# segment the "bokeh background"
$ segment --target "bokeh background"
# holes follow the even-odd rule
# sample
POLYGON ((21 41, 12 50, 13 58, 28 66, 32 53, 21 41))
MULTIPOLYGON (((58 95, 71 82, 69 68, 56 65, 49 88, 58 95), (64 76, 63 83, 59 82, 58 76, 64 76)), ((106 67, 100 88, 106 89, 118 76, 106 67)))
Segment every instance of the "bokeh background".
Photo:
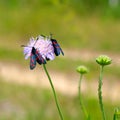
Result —
POLYGON ((93 120, 100 120, 102 119, 98 101, 97 92, 98 81, 99 71, 99 67, 95 61, 95 58, 101 54, 105 54, 112 58, 113 64, 105 68, 104 76, 103 93, 103 99, 107 116, 107 118, 112 120, 115 107, 120 106, 120 96, 119 94, 120 90, 119 86, 120 74, 120 0, 0 0, 0 120, 58 120, 59 116, 54 101, 53 94, 46 76, 43 70, 42 66, 37 65, 37 67, 32 71, 29 70, 29 60, 25 61, 23 54, 23 48, 19 47, 23 44, 27 44, 30 37, 36 37, 41 34, 46 35, 52 33, 54 38, 59 42, 65 54, 65 56, 58 57, 53 61, 48 62, 47 67, 50 72, 57 94, 65 120, 83 120, 85 119, 80 108, 79 103, 77 92, 78 86, 79 75, 76 71, 76 67, 79 65, 86 65, 89 69, 89 73, 84 76, 82 83, 82 93, 85 105, 90 114, 93 120))

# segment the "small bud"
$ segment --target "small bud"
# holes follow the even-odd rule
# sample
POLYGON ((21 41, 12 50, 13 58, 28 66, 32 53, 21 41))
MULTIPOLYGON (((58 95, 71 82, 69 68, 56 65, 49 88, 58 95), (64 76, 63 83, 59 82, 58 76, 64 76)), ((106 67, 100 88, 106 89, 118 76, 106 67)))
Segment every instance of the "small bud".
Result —
POLYGON ((76 70, 77 72, 81 74, 85 74, 89 72, 88 71, 87 67, 86 67, 82 65, 80 66, 78 66, 76 70))
POLYGON ((112 59, 105 55, 101 55, 97 57, 96 60, 97 63, 103 66, 111 64, 112 60, 112 59))
POLYGON ((115 120, 120 119, 120 108, 116 108, 115 110, 114 117, 115 120))

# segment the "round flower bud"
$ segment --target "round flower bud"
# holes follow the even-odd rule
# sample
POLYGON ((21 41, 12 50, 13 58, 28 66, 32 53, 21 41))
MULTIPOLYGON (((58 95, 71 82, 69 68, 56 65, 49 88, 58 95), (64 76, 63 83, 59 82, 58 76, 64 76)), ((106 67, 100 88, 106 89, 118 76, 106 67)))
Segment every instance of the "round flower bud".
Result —
POLYGON ((103 66, 111 64, 112 60, 112 59, 105 55, 101 55, 97 57, 96 60, 97 63, 103 66))
POLYGON ((77 67, 76 71, 81 74, 85 74, 89 72, 88 71, 87 67, 86 67, 82 65, 81 65, 77 67))

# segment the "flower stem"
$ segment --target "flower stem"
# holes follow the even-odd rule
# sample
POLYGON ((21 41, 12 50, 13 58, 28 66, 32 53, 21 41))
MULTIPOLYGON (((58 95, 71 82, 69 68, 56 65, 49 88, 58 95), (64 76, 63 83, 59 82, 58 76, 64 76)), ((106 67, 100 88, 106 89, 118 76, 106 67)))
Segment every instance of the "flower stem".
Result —
POLYGON ((52 81, 46 67, 44 63, 43 65, 44 69, 47 76, 49 80, 50 84, 51 85, 54 96, 55 102, 60 116, 61 120, 63 120, 63 116, 61 110, 60 111, 60 106, 59 106, 56 94, 52 81))
POLYGON ((103 82, 102 84, 103 74, 103 67, 105 66, 100 66, 100 74, 99 79, 98 92, 99 101, 100 107, 102 114, 103 120, 106 120, 104 109, 102 98, 102 86, 103 82))
POLYGON ((80 105, 83 112, 87 120, 90 119, 84 105, 82 100, 81 91, 81 83, 83 74, 80 74, 79 84, 78 89, 79 93, 78 91, 79 97, 80 105))
POLYGON ((118 120, 120 117, 120 112, 119 108, 116 108, 114 113, 113 120, 118 120))

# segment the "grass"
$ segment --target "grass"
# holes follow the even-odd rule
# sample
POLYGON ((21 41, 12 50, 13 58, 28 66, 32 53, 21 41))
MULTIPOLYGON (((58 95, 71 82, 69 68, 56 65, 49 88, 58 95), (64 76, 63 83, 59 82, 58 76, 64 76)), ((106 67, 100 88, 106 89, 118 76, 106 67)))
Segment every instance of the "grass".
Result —
MULTIPOLYGON (((36 88, 25 85, 23 86, 11 83, 3 82, 1 79, 0 82, 0 92, 1 90, 0 99, 0 120, 24 120, 39 120, 37 119, 46 120, 54 120, 59 119, 58 116, 59 118, 55 104, 52 93, 50 90, 46 89, 36 88)), ((61 108, 63 112, 65 119, 66 120, 75 120, 84 119, 81 113, 82 113, 79 106, 78 105, 79 103, 77 95, 76 97, 65 96, 59 93, 57 93, 59 96, 59 100, 61 104, 61 108)), ((98 101, 96 98, 84 95, 84 103, 86 103, 87 108, 90 113, 92 117, 92 119, 96 119, 101 120, 101 114, 99 110, 99 106, 98 101)), ((106 100, 105 105, 107 116, 109 120, 111 119, 112 120, 112 115, 114 110, 113 106, 117 106, 120 104, 113 103, 111 104, 109 100, 106 100)))
MULTIPOLYGON (((120 32, 120 27, 119 18, 117 19, 113 19, 110 17, 102 18, 104 17, 98 13, 103 10, 102 6, 102 2, 105 6, 106 4, 107 3, 103 1, 99 1, 98 3, 93 0, 92 2, 86 1, 85 3, 83 0, 84 12, 87 8, 87 6, 89 6, 88 8, 94 8, 94 5, 98 5, 99 7, 95 9, 92 10, 94 11, 86 11, 87 14, 84 17, 80 11, 82 10, 76 9, 80 7, 75 7, 82 4, 78 1, 73 1, 73 0, 61 2, 59 0, 55 2, 54 0, 26 1, 26 2, 22 0, 20 1, 12 0, 12 2, 7 1, 1 1, 0 8, 0 18, 1 16, 0 23, 0 40, 2 44, 0 46, 17 48, 19 46, 15 43, 24 44, 25 44, 28 39, 32 36, 36 37, 37 35, 42 34, 48 35, 50 32, 54 34, 53 35, 59 42, 64 48, 70 48, 87 49, 87 50, 91 49, 94 51, 109 51, 115 53, 119 53, 120 49, 119 44, 120 32)), ((111 11, 107 8, 106 6, 106 11, 111 11)))
MULTIPOLYGON (((58 41, 64 50, 64 48, 68 50, 70 49, 74 49, 100 52, 104 53, 119 54, 120 50, 119 43, 120 45, 120 24, 119 20, 120 16, 120 11, 119 6, 115 8, 111 8, 107 5, 105 0, 103 1, 99 0, 95 1, 93 0, 89 1, 85 0, 78 4, 79 0, 66 0, 62 1, 58 0, 28 0, 24 1, 24 0, 19 1, 15 0, 1 0, 0 4, 0 57, 1 61, 16 63, 27 66, 30 63, 27 61, 25 62, 23 57, 22 48, 20 48, 20 44, 26 44, 31 36, 35 37, 40 34, 44 34, 47 35, 51 32, 58 41)), ((58 120, 58 115, 52 94, 48 89, 35 88, 28 86, 22 86, 10 83, 6 83, 1 80, 0 83, 0 120, 40 120, 58 120)), ((66 58, 59 58, 52 62, 51 60, 48 66, 50 69, 64 72, 69 75, 76 74, 75 68, 79 65, 84 64, 90 69, 90 73, 85 77, 88 79, 92 79, 98 76, 98 67, 94 61, 74 60, 66 58)), ((73 120, 84 119, 79 108, 78 103, 77 96, 73 97, 63 95, 58 92, 65 119, 68 120, 73 120)), ((100 112, 98 103, 97 99, 85 94, 84 99, 87 107, 91 114, 93 119, 101 120, 100 112)), ((120 75, 119 66, 113 65, 105 69, 105 73, 107 77, 111 78, 119 79, 120 75)), ((113 111, 114 111, 113 106, 120 106, 120 104, 116 103, 112 103, 108 100, 105 100, 105 106, 108 120, 112 119, 113 111)))
MULTIPOLYGON (((95 51, 101 51, 106 52, 119 53, 120 49, 119 44, 120 32, 120 26, 119 22, 113 21, 102 21, 98 19, 94 18, 90 18, 86 19, 78 18, 74 15, 69 18, 69 14, 71 15, 73 13, 67 13, 68 15, 64 16, 66 17, 61 21, 56 20, 55 22, 51 19, 53 16, 50 18, 44 17, 43 18, 45 19, 44 22, 42 23, 41 23, 37 21, 34 22, 33 23, 34 24, 37 22, 38 22, 38 26, 34 27, 36 26, 35 25, 31 26, 28 24, 33 24, 31 23, 25 22, 27 23, 20 23, 15 27, 17 28, 11 28, 14 33, 14 34, 10 31, 3 33, 1 33, 1 36, 0 41, 4 43, 0 44, 5 47, 9 47, 10 46, 14 48, 16 48, 22 44, 26 44, 26 43, 29 39, 31 36, 35 37, 40 34, 45 34, 49 35, 50 32, 52 32, 54 37, 56 38, 61 45, 62 47, 70 49, 69 48, 75 49, 78 48, 79 50, 84 49, 95 51), (63 26, 65 26, 64 31, 66 32, 62 32, 63 30, 63 26), (49 23, 46 21, 45 23, 45 21, 49 19, 49 23), (40 26, 41 30, 37 27, 40 26), (19 28, 19 24, 20 26, 22 28, 19 28), (24 26, 26 28, 23 30, 24 26), (13 30, 15 29, 16 31, 13 30)), ((55 18, 61 17, 56 15, 55 18)), ((27 20, 25 21, 29 21, 29 22, 31 21, 27 20)))
MULTIPOLYGON (((78 59, 74 60, 64 57, 61 56, 61 57, 58 58, 58 57, 53 61, 49 61, 47 65, 51 70, 54 70, 59 72, 60 71, 64 72, 68 74, 76 74, 76 70, 75 72, 77 66, 82 65, 83 65, 87 66, 90 70, 90 75, 89 73, 88 78, 90 77, 91 79, 94 75, 94 77, 97 77, 98 73, 97 70, 98 72, 99 67, 96 63, 94 57, 92 60, 88 61, 84 61, 82 58, 77 60, 78 59)), ((29 64, 29 58, 27 61, 25 60, 24 59, 23 51, 21 50, 24 49, 19 47, 19 48, 15 49, 0 47, 0 57, 1 61, 4 61, 17 64, 21 64, 23 66, 28 66, 29 64)), ((105 73, 107 76, 111 76, 111 75, 117 79, 118 79, 120 75, 119 66, 120 65, 116 66, 117 60, 116 63, 112 63, 114 64, 110 66, 105 69, 105 73)), ((112 58, 113 60, 115 59, 113 58, 112 58)))
POLYGON ((22 61, 22 53, 21 55, 20 51, 11 49, 9 48, 0 48, 0 57, 1 59, 5 59, 8 60, 6 59, 11 60, 9 59, 14 60, 20 60, 21 59, 22 61))

